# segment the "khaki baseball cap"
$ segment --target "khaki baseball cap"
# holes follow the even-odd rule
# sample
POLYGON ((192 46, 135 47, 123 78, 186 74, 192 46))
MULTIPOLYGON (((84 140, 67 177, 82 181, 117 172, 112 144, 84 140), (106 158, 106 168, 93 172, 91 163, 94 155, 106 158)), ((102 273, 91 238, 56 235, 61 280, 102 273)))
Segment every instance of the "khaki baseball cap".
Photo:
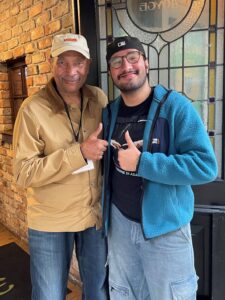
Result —
POLYGON ((70 50, 78 52, 85 56, 86 58, 90 59, 90 54, 86 39, 81 35, 77 34, 68 33, 66 34, 62 34, 54 36, 53 38, 51 50, 51 57, 55 57, 63 53, 63 52, 70 51, 70 50))

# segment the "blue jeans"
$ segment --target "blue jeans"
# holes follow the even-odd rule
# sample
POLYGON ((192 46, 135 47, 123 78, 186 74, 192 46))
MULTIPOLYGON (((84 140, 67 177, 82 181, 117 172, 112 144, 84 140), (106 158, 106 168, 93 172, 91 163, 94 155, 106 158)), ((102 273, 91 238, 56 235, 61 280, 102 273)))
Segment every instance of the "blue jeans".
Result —
POLYGON ((101 230, 96 231, 96 228, 90 228, 84 231, 75 233, 65 232, 45 232, 29 229, 30 266, 32 286, 32 300, 62 300, 66 299, 66 291, 71 259, 75 241, 76 253, 79 267, 80 275, 83 285, 83 291, 82 300, 104 300, 108 299, 107 276, 107 270, 105 266, 107 253, 106 252, 106 244, 101 234, 101 230))
POLYGON ((143 236, 141 225, 124 217, 116 207, 112 204, 111 215, 111 226, 108 238, 108 243, 109 255, 108 259, 109 267, 109 287, 111 300, 184 300, 196 300, 197 278, 194 266, 194 261, 192 241, 190 229, 190 223, 179 230, 146 241, 143 236))

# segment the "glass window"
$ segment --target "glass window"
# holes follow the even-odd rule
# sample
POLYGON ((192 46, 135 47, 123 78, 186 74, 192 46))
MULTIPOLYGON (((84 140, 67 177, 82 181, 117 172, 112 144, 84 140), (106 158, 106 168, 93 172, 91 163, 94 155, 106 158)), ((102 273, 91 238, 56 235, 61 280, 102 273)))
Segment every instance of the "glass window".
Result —
POLYGON ((184 71, 184 92, 190 99, 195 100, 207 100, 208 98, 208 67, 192 67, 190 68, 185 68, 184 71))
MULTIPOLYGON (((220 167, 219 171, 222 172, 222 152, 221 150, 224 133, 222 133, 224 92, 224 0, 200 0, 196 1, 190 0, 168 1, 140 1, 134 0, 130 1, 120 0, 111 1, 107 0, 107 5, 102 6, 102 1, 98 1, 100 24, 102 27, 106 23, 105 30, 101 29, 101 33, 105 33, 105 37, 100 37, 106 41, 110 41, 113 37, 124 35, 136 36, 140 39, 146 51, 150 66, 149 79, 151 85, 155 85, 159 83, 183 93, 192 101, 193 105, 199 113, 208 131, 217 156, 218 163, 220 167)), ((102 42, 101 45, 101 72, 106 72, 106 66, 103 61, 106 51, 102 42)), ((119 93, 110 83, 107 87, 112 90, 108 91, 111 100, 119 93)))
POLYGON ((11 101, 12 112, 13 124, 15 120, 19 109, 24 99, 27 98, 27 90, 26 81, 27 71, 25 62, 25 58, 19 58, 19 59, 11 61, 10 60, 7 64, 9 78, 10 93, 11 101))
POLYGON ((205 65, 209 64, 208 63, 208 43, 209 45, 208 38, 208 31, 199 31, 197 32, 191 32, 185 35, 184 40, 184 66, 205 65))
POLYGON ((183 81, 183 74, 182 76, 183 70, 180 68, 176 68, 174 69, 170 69, 170 81, 169 85, 171 88, 176 90, 180 92, 182 91, 183 81))
POLYGON ((177 67, 182 66, 182 59, 183 47, 182 45, 183 39, 181 38, 173 42, 170 46, 170 66, 173 67, 177 67))

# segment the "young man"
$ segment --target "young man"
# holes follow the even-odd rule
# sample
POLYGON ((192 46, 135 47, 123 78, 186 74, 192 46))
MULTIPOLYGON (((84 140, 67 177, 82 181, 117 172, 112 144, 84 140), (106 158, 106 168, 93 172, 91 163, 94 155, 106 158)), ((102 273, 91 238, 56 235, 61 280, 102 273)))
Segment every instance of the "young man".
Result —
POLYGON ((196 299, 197 277, 194 266, 194 259, 190 225, 194 209, 194 198, 191 185, 205 183, 213 180, 217 175, 217 165, 213 149, 203 124, 200 118, 190 102, 183 96, 175 91, 169 91, 162 86, 151 87, 148 82, 147 75, 149 67, 142 44, 137 38, 124 36, 117 38, 107 47, 107 60, 109 72, 115 85, 119 88, 121 95, 114 101, 109 104, 103 115, 104 135, 110 145, 107 150, 104 160, 103 211, 105 233, 108 237, 109 259, 109 278, 110 300, 117 300, 125 299, 134 300, 148 299, 153 300, 196 299))
POLYGON ((25 100, 19 111, 14 130, 13 143, 15 152, 14 169, 15 179, 17 184, 27 189, 28 211, 27 209, 32 286, 32 300, 62 300, 66 298, 66 291, 69 268, 75 241, 76 251, 80 274, 83 284, 83 300, 107 300, 107 285, 105 265, 106 259, 106 253, 105 242, 101 234, 100 192, 101 182, 100 161, 108 143, 100 138, 102 127, 101 119, 102 109, 106 104, 107 99, 103 91, 96 87, 86 85, 85 82, 89 71, 90 59, 89 49, 85 38, 80 35, 68 34, 54 36, 50 61, 53 77, 41 91, 25 100))

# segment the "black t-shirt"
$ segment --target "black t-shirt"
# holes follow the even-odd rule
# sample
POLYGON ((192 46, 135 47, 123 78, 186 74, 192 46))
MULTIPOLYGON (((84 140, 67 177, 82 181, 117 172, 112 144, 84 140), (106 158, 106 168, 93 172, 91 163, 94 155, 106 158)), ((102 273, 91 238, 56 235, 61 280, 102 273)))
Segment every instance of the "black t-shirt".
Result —
POLYGON ((143 135, 146 122, 147 116, 152 99, 152 93, 145 101, 138 105, 130 107, 125 105, 124 101, 121 102, 114 131, 112 136, 111 145, 113 153, 112 189, 112 201, 125 216, 133 221, 140 222, 141 218, 141 205, 142 183, 142 178, 138 176, 135 172, 128 172, 121 169, 118 162, 118 149, 122 147, 124 150, 127 147, 124 135, 128 129, 131 138, 141 152, 142 152, 143 139, 143 135))

